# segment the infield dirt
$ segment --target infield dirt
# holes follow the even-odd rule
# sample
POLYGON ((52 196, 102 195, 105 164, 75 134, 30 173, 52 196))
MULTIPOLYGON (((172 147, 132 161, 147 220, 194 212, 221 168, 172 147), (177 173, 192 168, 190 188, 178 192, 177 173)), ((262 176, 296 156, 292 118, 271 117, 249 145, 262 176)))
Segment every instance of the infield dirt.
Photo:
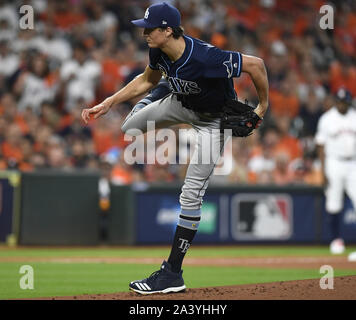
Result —
POLYGON ((321 289, 319 279, 278 282, 259 284, 216 287, 188 289, 184 293, 151 295, 144 296, 131 292, 124 292, 109 294, 86 295, 65 297, 42 298, 46 300, 356 300, 356 276, 349 276, 345 277, 338 277, 334 278, 334 289, 321 289))

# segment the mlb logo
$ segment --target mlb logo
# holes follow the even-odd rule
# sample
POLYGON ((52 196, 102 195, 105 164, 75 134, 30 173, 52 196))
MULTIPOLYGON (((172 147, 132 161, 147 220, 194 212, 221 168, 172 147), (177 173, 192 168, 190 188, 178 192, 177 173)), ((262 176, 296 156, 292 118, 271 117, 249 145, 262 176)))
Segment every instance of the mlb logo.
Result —
POLYGON ((231 231, 232 237, 236 240, 285 240, 290 238, 293 232, 293 211, 292 200, 290 196, 285 194, 264 194, 238 194, 232 198, 231 207, 231 231))

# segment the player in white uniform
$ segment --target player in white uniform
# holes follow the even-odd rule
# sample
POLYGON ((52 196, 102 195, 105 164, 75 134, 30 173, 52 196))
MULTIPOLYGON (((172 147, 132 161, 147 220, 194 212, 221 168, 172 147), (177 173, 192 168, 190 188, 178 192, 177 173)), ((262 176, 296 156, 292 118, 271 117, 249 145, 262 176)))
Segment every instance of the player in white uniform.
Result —
POLYGON ((319 121, 315 139, 318 146, 318 153, 321 161, 324 177, 324 181, 326 201, 326 210, 329 214, 333 240, 330 245, 331 254, 340 254, 344 252, 345 248, 344 242, 340 235, 340 212, 342 212, 344 204, 344 190, 352 201, 354 208, 356 208, 356 110, 351 107, 352 100, 351 95, 346 89, 340 88, 336 94, 336 105, 322 115, 319 121))

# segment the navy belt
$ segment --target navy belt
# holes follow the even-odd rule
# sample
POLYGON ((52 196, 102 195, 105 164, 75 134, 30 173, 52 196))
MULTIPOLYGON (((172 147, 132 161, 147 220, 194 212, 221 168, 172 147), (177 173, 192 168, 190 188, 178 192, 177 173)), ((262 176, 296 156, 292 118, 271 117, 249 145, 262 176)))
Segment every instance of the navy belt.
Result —
POLYGON ((221 112, 202 112, 197 110, 199 109, 193 106, 192 106, 188 100, 187 96, 183 95, 176 94, 177 100, 181 102, 182 104, 182 106, 195 112, 200 116, 204 117, 210 117, 217 118, 222 116, 224 114, 221 112))
POLYGON ((222 116, 224 114, 221 112, 195 112, 199 115, 205 117, 203 116, 207 117, 218 118, 222 116))

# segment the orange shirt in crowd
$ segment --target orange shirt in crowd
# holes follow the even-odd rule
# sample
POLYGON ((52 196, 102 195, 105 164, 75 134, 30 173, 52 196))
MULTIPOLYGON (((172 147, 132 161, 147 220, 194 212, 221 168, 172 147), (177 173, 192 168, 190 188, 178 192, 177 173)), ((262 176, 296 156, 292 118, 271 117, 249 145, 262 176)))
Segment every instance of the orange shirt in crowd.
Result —
POLYGON ((330 69, 329 78, 331 90, 335 94, 339 88, 343 86, 345 87, 351 92, 352 96, 356 96, 356 68, 354 67, 349 67, 345 75, 342 72, 341 67, 339 63, 335 63, 331 65, 330 69))
POLYGON ((258 176, 256 172, 250 171, 248 171, 248 174, 247 179, 249 184, 255 184, 259 181, 257 181, 258 176))
POLYGON ((356 33, 356 13, 349 12, 351 13, 348 14, 347 21, 347 26, 348 30, 353 31, 354 36, 356 33))
POLYGON ((249 4, 249 6, 244 12, 240 12, 235 6, 231 5, 227 5, 227 14, 228 16, 233 18, 248 29, 252 30, 255 29, 260 20, 261 12, 261 8, 258 6, 251 4, 249 4))
POLYGON ((323 175, 321 170, 313 170, 313 171, 306 173, 304 177, 304 181, 306 184, 315 185, 322 185, 323 179, 323 175))
POLYGON ((112 179, 114 183, 121 184, 128 184, 132 183, 133 179, 133 177, 132 172, 128 170, 123 168, 119 165, 119 164, 113 167, 111 174, 111 179, 112 179))
POLYGON ((194 38, 201 38, 202 33, 200 29, 190 24, 186 25, 184 29, 185 29, 185 33, 194 38))
POLYGON ((119 63, 114 59, 105 59, 102 63, 102 67, 101 88, 102 94, 105 96, 110 95, 117 91, 119 86, 119 84, 123 82, 123 78, 120 73, 120 63, 119 63))
POLYGON ((251 158, 257 156, 262 155, 263 149, 262 150, 262 145, 260 144, 253 146, 251 150, 250 149, 249 158, 251 158))
MULTIPOLYGON (((21 114, 17 114, 15 117, 14 122, 15 123, 18 125, 21 130, 23 135, 26 135, 28 133, 29 129, 28 125, 24 118, 21 114)), ((0 116, 3 115, 5 110, 4 109, 5 107, 1 105, 0 106, 0 116)))
POLYGON ((78 13, 73 12, 69 11, 55 13, 54 18, 54 22, 56 26, 62 29, 69 29, 74 26, 80 24, 84 23, 86 20, 86 16, 83 14, 78 12, 78 13))
POLYGON ((298 16, 295 21, 294 25, 293 32, 295 36, 303 36, 303 34, 307 29, 309 27, 309 23, 307 19, 306 18, 302 16, 298 16))
POLYGON ((273 182, 278 185, 283 185, 291 183, 294 181, 294 174, 292 171, 288 170, 284 171, 274 170, 272 174, 273 178, 273 182))
POLYGON ((23 135, 25 135, 29 132, 29 128, 27 123, 23 117, 19 114, 15 117, 15 122, 19 127, 21 130, 23 135))
POLYGON ((2 153, 5 159, 9 159, 12 158, 16 159, 17 162, 20 162, 23 158, 23 154, 20 147, 14 146, 5 141, 1 144, 2 153))
POLYGON ((62 130, 69 126, 73 123, 73 119, 74 120, 72 115, 70 114, 66 114, 62 116, 59 122, 58 127, 59 130, 62 130))
POLYGON ((52 87, 61 80, 60 79, 59 71, 55 71, 48 74, 45 79, 45 82, 48 87, 52 87))
MULTIPOLYGON (((254 85, 253 84, 251 78, 245 73, 242 73, 239 79, 238 80, 234 80, 234 87, 238 95, 239 94, 244 90, 254 85)), ((240 97, 239 98, 240 100, 240 97)))
POLYGON ((118 134, 109 130, 94 129, 93 132, 93 140, 96 152, 99 154, 102 154, 114 147, 117 147, 121 149, 128 145, 128 142, 124 140, 124 134, 122 134, 116 135, 118 134))
POLYGON ((283 116, 287 116, 291 118, 293 118, 297 116, 299 112, 299 107, 300 107, 298 99, 295 95, 291 95, 287 96, 276 90, 270 90, 270 99, 271 111, 275 117, 283 116))
POLYGON ((29 172, 34 170, 33 164, 32 166, 30 163, 25 162, 21 162, 19 165, 19 170, 23 172, 29 172))
POLYGON ((221 33, 217 32, 214 32, 211 37, 211 44, 219 48, 224 49, 225 49, 228 42, 226 37, 221 33))
POLYGON ((113 133, 110 131, 93 130, 93 139, 95 147, 95 149, 98 154, 102 154, 109 150, 113 145, 114 144, 113 139, 113 133))
POLYGON ((45 150, 45 144, 38 142, 40 141, 35 141, 35 143, 33 145, 33 150, 36 152, 44 152, 45 150))
POLYGON ((0 159, 0 170, 6 170, 7 168, 7 162, 6 164, 5 160, 0 159))
POLYGON ((298 139, 292 136, 288 135, 282 137, 274 149, 274 154, 276 154, 281 151, 283 151, 287 152, 290 158, 290 160, 295 160, 293 159, 301 158, 303 153, 302 147, 298 139))

